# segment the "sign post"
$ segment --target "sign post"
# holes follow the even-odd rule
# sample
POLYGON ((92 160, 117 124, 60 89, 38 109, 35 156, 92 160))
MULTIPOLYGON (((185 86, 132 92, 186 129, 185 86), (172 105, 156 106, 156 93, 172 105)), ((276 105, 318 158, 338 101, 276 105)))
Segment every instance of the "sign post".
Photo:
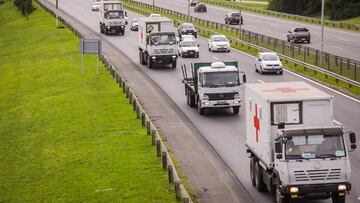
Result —
POLYGON ((101 40, 99 39, 80 39, 80 52, 82 55, 82 75, 84 78, 84 54, 95 54, 97 55, 96 60, 96 72, 98 75, 98 64, 99 56, 101 53, 102 47, 101 40))

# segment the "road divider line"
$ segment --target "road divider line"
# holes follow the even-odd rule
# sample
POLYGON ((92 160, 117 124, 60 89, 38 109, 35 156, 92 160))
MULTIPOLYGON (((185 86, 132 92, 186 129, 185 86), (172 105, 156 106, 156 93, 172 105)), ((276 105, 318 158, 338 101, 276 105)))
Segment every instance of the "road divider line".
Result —
POLYGON ((265 82, 259 79, 257 81, 261 83, 265 83, 265 82))

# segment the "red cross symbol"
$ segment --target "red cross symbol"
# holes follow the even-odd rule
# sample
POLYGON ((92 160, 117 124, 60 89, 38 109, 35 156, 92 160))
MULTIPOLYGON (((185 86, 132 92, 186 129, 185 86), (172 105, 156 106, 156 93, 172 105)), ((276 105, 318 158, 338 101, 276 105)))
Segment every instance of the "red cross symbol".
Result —
POLYGON ((140 34, 141 38, 141 42, 143 42, 143 31, 141 30, 140 34))
POLYGON ((258 144, 259 139, 260 123, 260 121, 258 117, 258 111, 257 104, 255 104, 255 111, 254 122, 254 126, 256 130, 256 141, 258 144))
POLYGON ((272 90, 264 90, 264 92, 275 92, 288 93, 292 93, 303 90, 310 90, 307 88, 299 88, 297 89, 289 87, 279 87, 281 88, 277 88, 272 90))

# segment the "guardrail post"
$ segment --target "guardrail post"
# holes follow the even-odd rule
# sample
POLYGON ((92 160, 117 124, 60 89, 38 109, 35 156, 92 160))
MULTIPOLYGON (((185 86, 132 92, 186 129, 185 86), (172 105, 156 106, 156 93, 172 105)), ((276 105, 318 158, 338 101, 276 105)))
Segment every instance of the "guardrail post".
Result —
POLYGON ((173 177, 174 179, 173 174, 173 169, 172 165, 168 165, 168 179, 169 183, 173 183, 173 177))
POLYGON ((142 122, 142 126, 145 126, 145 113, 143 111, 141 114, 142 122))
POLYGON ((282 53, 284 56, 285 50, 285 41, 282 41, 282 53))
POLYGON ((176 197, 176 199, 181 199, 180 186, 180 181, 179 180, 175 180, 174 182, 174 186, 176 197))
POLYGON ((274 39, 273 45, 273 49, 275 52, 276 49, 277 39, 274 39))
POLYGON ((165 170, 167 167, 167 155, 166 151, 163 151, 162 154, 162 168, 165 170))
POLYGON ((152 131, 152 145, 155 145, 156 141, 156 131, 154 128, 152 131))
POLYGON ((292 57, 293 59, 294 57, 295 48, 293 43, 291 43, 292 57))
POLYGON ((133 111, 136 111, 136 100, 134 95, 132 101, 133 111))
POLYGON ((340 57, 340 67, 341 69, 343 65, 342 58, 343 57, 340 57))
POLYGON ((140 117, 140 107, 137 103, 136 105, 136 118, 139 119, 140 117))
POLYGON ((304 62, 306 62, 306 47, 304 47, 304 62))
POLYGON ((156 140, 156 142, 157 156, 160 157, 161 155, 161 144, 160 140, 156 140))
POLYGON ((328 53, 327 56, 327 60, 328 66, 328 70, 330 70, 330 57, 328 53))
POLYGON ((354 67, 354 74, 355 72, 354 77, 355 82, 357 79, 357 65, 355 62, 354 67))
POLYGON ((347 68, 349 71, 350 67, 350 59, 347 59, 347 68))

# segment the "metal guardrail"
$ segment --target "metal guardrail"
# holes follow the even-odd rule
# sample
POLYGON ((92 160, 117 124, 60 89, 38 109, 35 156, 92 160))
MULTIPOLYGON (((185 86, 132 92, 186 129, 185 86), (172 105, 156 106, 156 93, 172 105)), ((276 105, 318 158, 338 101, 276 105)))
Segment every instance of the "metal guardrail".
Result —
MULTIPOLYGON (((147 114, 145 110, 142 106, 140 101, 126 80, 116 68, 111 63, 102 52, 100 59, 108 70, 119 86, 128 99, 130 104, 133 106, 133 111, 136 111, 136 116, 139 120, 141 117, 142 126, 146 126, 147 135, 152 136, 152 145, 156 145, 156 152, 157 156, 162 158, 162 169, 167 170, 168 176, 168 181, 174 185, 174 188, 176 199, 180 200, 182 199, 184 203, 191 203, 193 202, 190 196, 181 181, 169 152, 162 139, 156 127, 147 114)), ((82 39, 82 34, 68 22, 60 16, 58 16, 59 21, 61 22, 78 37, 82 39)), ((56 18, 55 12, 44 5, 39 1, 35 0, 42 8, 56 18)))
MULTIPOLYGON (((324 63, 325 67, 321 68, 317 66, 320 59, 320 51, 309 47, 295 44, 249 31, 243 30, 241 32, 242 40, 229 36, 229 34, 234 36, 239 35, 239 29, 223 24, 209 21, 190 16, 171 10, 158 7, 155 7, 154 11, 165 13, 184 20, 198 24, 197 29, 208 30, 208 33, 220 34, 217 32, 211 31, 208 29, 200 27, 205 26, 225 32, 227 32, 230 39, 240 44, 244 44, 251 47, 255 48, 260 51, 274 51, 279 53, 283 58, 296 64, 311 68, 332 77, 338 80, 342 80, 350 85, 360 86, 360 70, 358 70, 360 66, 360 62, 328 53, 324 52, 323 57, 325 58, 324 63)), ((121 0, 121 1, 143 7, 149 10, 153 10, 152 5, 132 0, 121 0)), ((141 13, 148 15, 152 12, 140 9, 136 9, 141 13)), ((137 8, 133 7, 131 8, 135 9, 137 8)))
MULTIPOLYGON (((283 13, 284 12, 278 12, 269 10, 254 8, 243 6, 241 6, 241 9, 249 12, 278 17, 303 21, 309 23, 321 24, 321 20, 318 18, 308 17, 299 15, 283 13)), ((345 23, 336 21, 328 20, 324 20, 324 24, 327 26, 332 27, 337 27, 350 30, 360 31, 360 25, 354 24, 345 23)), ((239 6, 238 3, 229 2, 225 2, 210 0, 200 0, 201 2, 218 6, 229 8, 236 10, 239 10, 239 6)))

